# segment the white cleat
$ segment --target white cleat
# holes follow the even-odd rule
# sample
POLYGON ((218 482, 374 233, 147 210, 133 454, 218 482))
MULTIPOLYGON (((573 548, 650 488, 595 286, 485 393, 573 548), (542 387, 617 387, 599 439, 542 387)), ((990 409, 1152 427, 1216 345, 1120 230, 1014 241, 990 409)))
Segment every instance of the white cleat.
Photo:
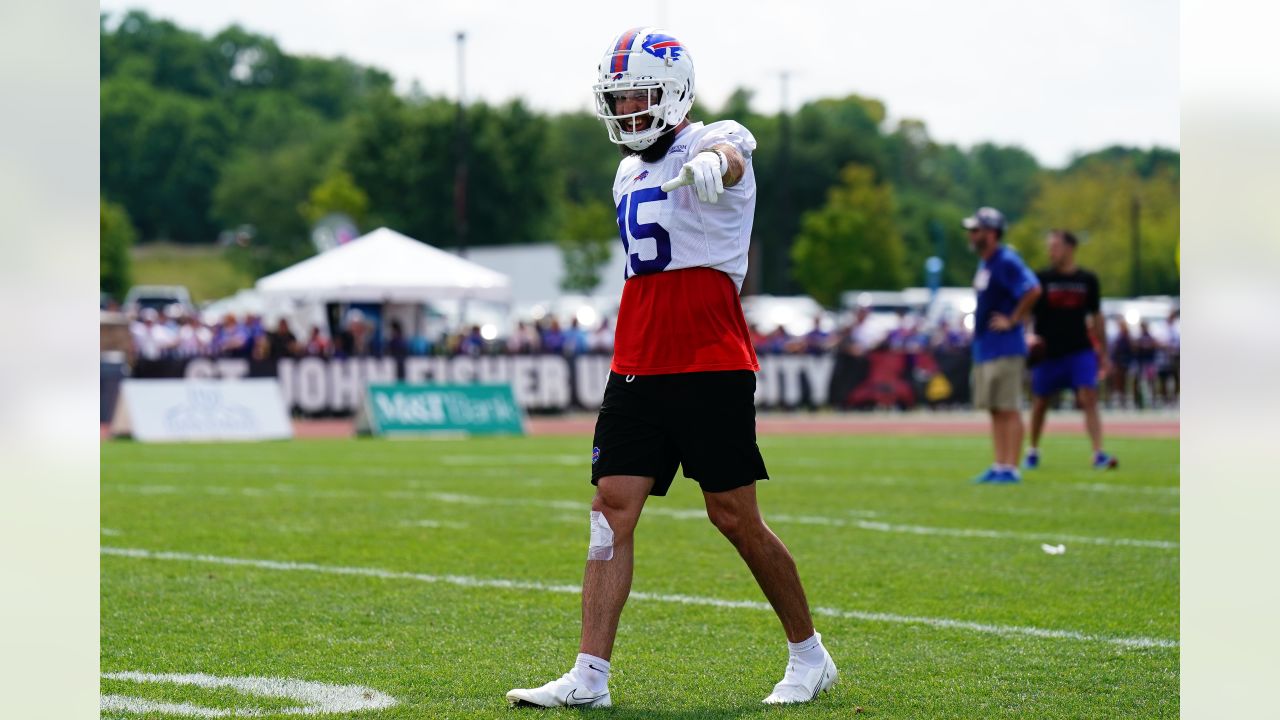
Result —
POLYGON ((799 664, 793 660, 789 662, 783 679, 776 685, 772 693, 762 701, 766 704, 783 704, 804 703, 812 701, 822 692, 829 690, 837 682, 838 672, 834 661, 824 647, 824 660, 822 666, 811 666, 799 664))
POLYGON ((538 688, 511 690, 505 695, 509 705, 517 707, 540 707, 544 708, 559 707, 611 707, 610 693, 607 689, 602 692, 590 692, 584 683, 573 671, 561 677, 538 688))

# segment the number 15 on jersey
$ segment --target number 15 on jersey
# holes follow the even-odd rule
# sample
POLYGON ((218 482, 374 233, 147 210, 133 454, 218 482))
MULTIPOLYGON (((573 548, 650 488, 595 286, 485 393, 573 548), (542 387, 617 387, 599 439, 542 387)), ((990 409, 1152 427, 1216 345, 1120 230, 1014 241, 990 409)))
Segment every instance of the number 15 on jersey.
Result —
POLYGON ((657 222, 639 224, 637 217, 639 206, 645 203, 665 201, 669 195, 659 187, 655 186, 640 189, 623 196, 617 207, 617 220, 621 239, 628 257, 629 271, 624 271, 624 277, 660 272, 670 264, 672 259, 670 233, 657 222), (632 242, 636 240, 653 238, 656 248, 656 257, 642 261, 638 251, 632 252, 632 242))

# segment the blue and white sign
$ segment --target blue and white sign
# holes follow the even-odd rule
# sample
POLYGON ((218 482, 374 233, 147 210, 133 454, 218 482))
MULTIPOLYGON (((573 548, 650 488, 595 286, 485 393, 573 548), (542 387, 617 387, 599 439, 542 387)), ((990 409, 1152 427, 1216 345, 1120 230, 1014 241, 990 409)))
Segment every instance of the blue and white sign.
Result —
POLYGON ((278 381, 272 377, 221 381, 183 379, 125 380, 112 424, 112 434, 127 435, 144 442, 201 441, 235 441, 287 439, 292 437, 292 429, 278 381))

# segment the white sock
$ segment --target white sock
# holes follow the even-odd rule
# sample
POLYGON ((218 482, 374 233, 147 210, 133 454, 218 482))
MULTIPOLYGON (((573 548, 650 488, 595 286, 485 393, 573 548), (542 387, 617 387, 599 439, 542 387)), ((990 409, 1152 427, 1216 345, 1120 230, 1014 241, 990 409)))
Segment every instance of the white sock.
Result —
POLYGON ((610 664, 607 660, 585 653, 579 653, 576 660, 575 669, 580 677, 585 681, 588 691, 596 693, 603 692, 607 689, 607 685, 610 673, 610 664))
POLYGON ((811 666, 817 666, 822 664, 824 660, 824 652, 820 634, 815 632, 813 636, 798 643, 788 642, 789 653, 791 657, 803 664, 811 666))

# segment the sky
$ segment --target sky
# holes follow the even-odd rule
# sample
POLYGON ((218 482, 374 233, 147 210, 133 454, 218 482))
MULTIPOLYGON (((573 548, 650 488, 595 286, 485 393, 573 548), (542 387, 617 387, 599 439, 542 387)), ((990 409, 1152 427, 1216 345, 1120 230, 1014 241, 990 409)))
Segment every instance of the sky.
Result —
POLYGON ((1075 0, 1071 2, 896 0, 831 2, 759 0, 700 2, 667 0, 499 2, 495 0, 227 0, 103 0, 101 10, 113 14, 136 8, 208 35, 233 23, 273 38, 288 53, 344 57, 390 71, 403 91, 416 80, 428 94, 458 97, 458 31, 465 32, 463 97, 497 103, 517 98, 542 111, 590 110, 597 65, 614 36, 633 25, 658 25, 680 40, 695 63, 698 100, 718 108, 736 87, 752 90, 755 110, 770 114, 783 108, 782 74, 788 74, 786 105, 792 111, 805 101, 859 93, 887 104, 889 130, 903 117, 924 120, 933 139, 967 146, 988 141, 1026 148, 1046 166, 1061 167, 1074 155, 1112 145, 1179 147, 1179 9, 1177 0, 1075 0))

